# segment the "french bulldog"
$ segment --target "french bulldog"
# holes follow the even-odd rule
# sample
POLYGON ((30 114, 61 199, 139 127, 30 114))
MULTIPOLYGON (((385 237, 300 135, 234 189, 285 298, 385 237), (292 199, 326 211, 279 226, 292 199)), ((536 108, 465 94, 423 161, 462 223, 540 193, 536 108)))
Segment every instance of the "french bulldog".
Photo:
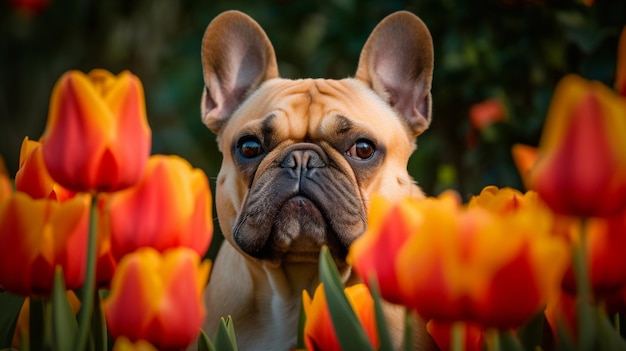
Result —
MULTIPOLYGON (((407 162, 416 147, 416 137, 429 127, 431 119, 431 83, 433 71, 433 51, 430 33, 422 21, 413 14, 405 11, 393 13, 381 21, 373 31, 362 49, 355 77, 338 80, 326 79, 284 79, 279 76, 274 49, 263 29, 249 15, 236 11, 227 11, 216 17, 207 27, 202 42, 202 59, 204 87, 201 105, 202 121, 215 134, 223 159, 216 182, 216 207, 219 224, 225 239, 217 255, 206 292, 208 317, 204 327, 208 335, 213 336, 221 316, 232 315, 239 350, 289 350, 295 347, 302 290, 307 290, 311 295, 319 283, 318 260, 322 245, 328 247, 346 284, 350 285, 358 281, 345 260, 350 244, 366 230, 366 215, 370 197, 377 192, 394 201, 406 196, 423 197, 423 193, 407 171, 407 162)), ((397 347, 401 346, 404 321, 398 307, 389 305, 386 309, 390 328, 397 347)), ((433 344, 422 323, 416 326, 416 349, 431 349, 433 344)))

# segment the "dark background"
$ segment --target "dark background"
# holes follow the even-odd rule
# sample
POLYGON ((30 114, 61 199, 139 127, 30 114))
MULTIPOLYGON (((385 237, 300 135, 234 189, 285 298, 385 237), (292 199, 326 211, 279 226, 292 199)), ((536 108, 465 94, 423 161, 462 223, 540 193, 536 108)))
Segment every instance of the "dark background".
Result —
POLYGON ((580 0, 557 1, 521 0, 423 0, 403 1, 311 0, 201 1, 149 0, 127 1, 0 0, 0 152, 13 176, 18 168, 20 146, 24 135, 37 140, 43 132, 52 86, 66 70, 78 69, 86 72, 94 68, 104 68, 116 74, 127 69, 139 76, 144 85, 149 120, 153 133, 153 153, 178 154, 205 171, 213 183, 220 163, 213 134, 200 122, 199 102, 203 85, 200 58, 201 38, 210 19, 226 9, 240 9, 255 18, 266 31, 275 47, 282 77, 290 78, 313 77, 343 78, 354 74, 362 45, 373 28, 383 17, 396 10, 409 10, 421 17, 433 34, 435 53, 433 93, 433 125, 418 141, 418 150, 411 160, 409 170, 430 196, 449 188, 457 189, 465 199, 490 184, 521 188, 521 183, 512 161, 509 149, 513 143, 537 144, 554 85, 567 73, 575 73, 613 86, 618 37, 626 21, 626 0, 597 0, 590 5, 580 0), (473 105, 490 98, 497 98, 505 107, 507 120, 478 131, 469 124, 468 111, 473 105))

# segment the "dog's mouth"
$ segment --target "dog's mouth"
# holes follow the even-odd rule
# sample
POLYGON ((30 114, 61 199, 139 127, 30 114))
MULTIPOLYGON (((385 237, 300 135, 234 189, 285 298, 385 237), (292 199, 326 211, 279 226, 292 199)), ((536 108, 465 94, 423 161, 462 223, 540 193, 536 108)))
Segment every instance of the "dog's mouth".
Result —
MULTIPOLYGON (((302 167, 295 172, 292 161, 289 167, 278 167, 263 174, 250 191, 232 233, 234 242, 248 255, 275 265, 287 262, 317 262, 322 246, 327 246, 336 261, 344 261, 350 244, 365 231, 366 225, 364 208, 356 186, 347 176, 335 167, 302 167)), ((320 157, 317 148, 307 158, 320 157)), ((329 161, 325 158, 316 165, 326 165, 329 161)))

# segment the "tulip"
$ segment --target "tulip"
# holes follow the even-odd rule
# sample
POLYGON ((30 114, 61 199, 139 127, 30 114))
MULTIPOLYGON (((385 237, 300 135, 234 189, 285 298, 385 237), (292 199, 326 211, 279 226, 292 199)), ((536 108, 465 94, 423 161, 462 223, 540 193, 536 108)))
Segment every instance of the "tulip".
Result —
POLYGON ((155 347, 148 342, 144 340, 140 340, 134 343, 129 340, 129 339, 125 337, 117 338, 113 347, 113 351, 159 351, 155 347))
POLYGON ((492 98, 476 104, 472 105, 469 112, 470 122, 475 129, 480 131, 497 122, 503 121, 506 117, 505 109, 502 104, 498 99, 492 98))
POLYGON ((18 192, 0 204, 0 267, 11 267, 11 269, 0 269, 0 285, 7 290, 22 295, 48 295, 52 289, 56 265, 60 265, 63 269, 64 280, 68 289, 76 289, 83 284, 86 266, 86 252, 90 203, 90 195, 81 194, 62 203, 46 199, 34 200, 24 193, 18 192))
MULTIPOLYGON (((539 200, 536 192, 530 191, 524 193, 512 188, 504 188, 500 189, 495 186, 486 186, 481 191, 480 195, 472 197, 468 205, 469 208, 478 207, 486 209, 496 214, 503 215, 514 213, 522 208, 535 207, 543 207, 543 204, 539 200)), ((544 211, 549 211, 546 207, 544 211)))
POLYGON ((537 148, 530 146, 522 144, 514 144, 511 151, 515 165, 521 178, 524 185, 527 189, 531 189, 530 186, 529 175, 533 168, 536 162, 538 157, 538 153, 537 148))
POLYGON ((6 166, 2 157, 0 157, 0 201, 9 197, 13 192, 13 187, 7 171, 6 166))
POLYGON ((169 248, 180 246, 190 247, 203 256, 212 238, 211 194, 207 177, 201 170, 195 169, 185 160, 177 156, 154 155, 149 159, 145 175, 138 185, 123 191, 107 194, 104 199, 103 210, 103 218, 110 231, 112 253, 118 260, 124 255, 141 247, 150 246, 162 252, 169 248))
POLYGON ((461 325, 454 325, 446 323, 442 323, 432 320, 427 323, 427 331, 432 336, 440 351, 448 351, 453 349, 451 344, 452 336, 452 329, 458 327, 462 328, 463 339, 463 351, 482 351, 484 344, 484 330, 478 326, 466 323, 458 322, 461 325))
POLYGON ((609 215, 618 212, 626 207, 626 101, 621 97, 599 82, 588 82, 576 75, 568 75, 559 83, 554 94, 539 147, 540 158, 531 174, 531 188, 537 191, 543 200, 557 213, 582 217, 609 215))
MULTIPOLYGON (((323 284, 321 284, 316 288, 312 300, 306 290, 303 290, 303 306, 306 316, 306 320, 304 328, 304 340, 308 351, 323 351, 341 350, 341 348, 333 325, 328 307, 323 284)), ((366 285, 362 284, 357 284, 346 288, 345 287, 344 292, 358 319, 363 327, 370 342, 374 349, 378 349, 379 341, 376 326, 376 321, 374 307, 374 301, 366 285)))
MULTIPOLYGON (((369 283, 371 278, 376 278, 383 298, 393 303, 402 303, 403 300, 395 272, 395 263, 393 259, 399 250, 420 225, 421 218, 415 215, 415 208, 420 201, 430 201, 411 198, 406 198, 396 204, 392 204, 380 196, 375 196, 371 198, 368 214, 368 224, 366 232, 362 235, 351 245, 347 259, 348 263, 352 265, 363 281, 369 283)), ((442 196, 450 207, 455 207, 460 205, 458 198, 450 192, 442 196)))
POLYGON ((96 257, 97 257, 96 266, 96 286, 103 288, 109 288, 111 281, 116 269, 118 261, 113 254, 111 246, 111 233, 107 222, 104 217, 105 217, 105 195, 98 199, 97 206, 97 241, 98 241, 96 257))
POLYGON ((116 191, 126 188, 138 182, 142 175, 150 153, 151 141, 151 132, 147 122, 143 88, 138 78, 126 70, 117 76, 103 70, 94 70, 86 75, 77 71, 69 71, 60 78, 52 91, 48 120, 42 139, 43 157, 49 173, 59 184, 73 191, 87 192, 116 191))
POLYGON ((619 40, 617 58, 616 76, 615 83, 615 89, 624 97, 626 97, 626 25, 622 30, 619 40))
POLYGON ((529 206, 520 207, 506 214, 497 214, 479 206, 453 209, 440 201, 427 206, 419 206, 413 216, 421 218, 422 224, 396 255, 397 277, 406 299, 403 304, 415 309, 425 318, 445 323, 460 321, 474 323, 485 328, 507 329, 521 325, 542 309, 547 298, 558 292, 561 279, 569 257, 565 242, 551 235, 552 217, 544 208, 529 206))
MULTIPOLYGON (((603 218, 591 218, 586 221, 586 242, 585 249, 591 288, 594 294, 598 298, 611 294, 620 289, 626 282, 626 255, 623 254, 626 247, 626 209, 619 214, 603 218)), ((576 293, 576 281, 573 268, 569 267, 564 277, 563 288, 572 294, 576 293)), ((570 219, 569 235, 574 242, 578 242, 581 238, 581 227, 580 220, 570 219)))
POLYGON ((547 303, 544 314, 553 335, 558 335, 560 327, 563 327, 565 331, 569 333, 569 337, 576 336, 578 335, 578 315, 576 306, 577 302, 576 296, 568 294, 567 292, 563 292, 550 299, 547 303))
POLYGON ((69 198, 73 197, 75 193, 57 184, 50 176, 45 166, 40 142, 29 140, 27 136, 23 141, 20 154, 20 165, 15 178, 16 190, 26 193, 35 199, 39 199, 48 198, 62 202, 69 198))
POLYGON ((111 284, 110 296, 102 303, 110 334, 115 338, 125 337, 134 342, 145 340, 159 349, 181 349, 186 347, 197 338, 206 313, 203 298, 203 292, 209 276, 210 261, 201 261, 201 257, 189 248, 176 248, 161 254, 151 248, 143 248, 125 256, 119 263, 111 284))

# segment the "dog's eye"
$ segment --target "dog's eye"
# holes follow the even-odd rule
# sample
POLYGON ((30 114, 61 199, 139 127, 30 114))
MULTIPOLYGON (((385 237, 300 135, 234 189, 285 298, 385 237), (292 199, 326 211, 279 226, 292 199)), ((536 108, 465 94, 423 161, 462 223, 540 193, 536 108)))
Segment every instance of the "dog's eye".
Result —
POLYGON ((371 158, 375 152, 375 148, 372 143, 366 140, 359 140, 354 144, 352 145, 350 149, 346 151, 346 155, 358 160, 365 160, 371 158))
POLYGON ((263 148, 260 143, 259 140, 253 137, 245 137, 240 140, 238 145, 238 149, 242 157, 247 158, 253 158, 263 153, 263 148))

